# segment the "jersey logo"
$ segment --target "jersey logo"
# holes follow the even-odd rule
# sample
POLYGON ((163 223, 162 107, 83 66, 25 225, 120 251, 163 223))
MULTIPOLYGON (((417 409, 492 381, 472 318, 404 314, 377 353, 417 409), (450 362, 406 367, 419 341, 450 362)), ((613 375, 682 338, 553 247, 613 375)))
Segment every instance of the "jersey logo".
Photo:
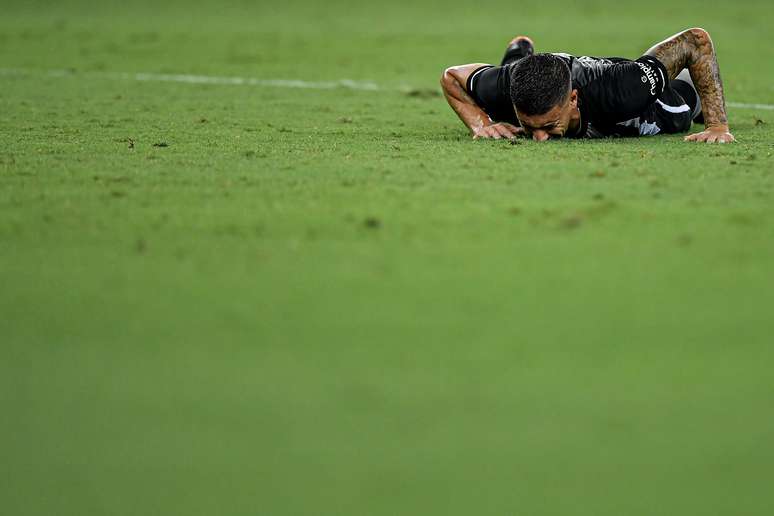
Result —
POLYGON ((652 96, 656 96, 656 91, 658 82, 656 74, 650 66, 644 63, 635 60, 636 63, 641 69, 644 74, 641 79, 644 84, 650 82, 650 93, 652 96))

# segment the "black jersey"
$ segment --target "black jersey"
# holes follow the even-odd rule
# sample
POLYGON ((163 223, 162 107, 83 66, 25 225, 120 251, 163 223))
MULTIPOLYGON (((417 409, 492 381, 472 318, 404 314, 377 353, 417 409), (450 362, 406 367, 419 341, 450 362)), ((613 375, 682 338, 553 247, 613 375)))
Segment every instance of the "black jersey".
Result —
MULTIPOLYGON (((656 57, 644 56, 635 61, 619 58, 578 57, 567 54, 553 54, 563 59, 571 70, 572 88, 578 90, 578 105, 581 116, 581 127, 577 134, 566 136, 590 138, 612 136, 630 136, 682 131, 690 127, 691 119, 690 109, 679 95, 671 88, 666 69, 656 57), (654 126, 654 121, 662 118, 656 110, 657 105, 668 115, 670 127, 654 126)), ((467 84, 467 90, 478 106, 482 108, 493 121, 519 124, 510 99, 510 71, 513 64, 499 67, 487 66, 480 68, 470 75, 467 84)))

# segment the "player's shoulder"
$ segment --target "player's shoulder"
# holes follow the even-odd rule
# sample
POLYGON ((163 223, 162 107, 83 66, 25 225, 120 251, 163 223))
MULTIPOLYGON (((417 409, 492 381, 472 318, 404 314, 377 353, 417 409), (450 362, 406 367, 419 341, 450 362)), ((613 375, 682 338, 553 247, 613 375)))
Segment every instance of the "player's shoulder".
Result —
POLYGON ((606 71, 615 66, 627 62, 632 62, 628 59, 619 57, 602 57, 582 55, 578 56, 564 53, 557 53, 556 55, 566 61, 570 69, 573 87, 581 89, 593 82, 603 78, 606 71))
POLYGON ((471 72, 466 82, 466 86, 468 93, 473 93, 480 89, 487 89, 497 85, 501 76, 504 72, 504 67, 487 64, 483 64, 471 72))
POLYGON ((644 55, 635 60, 617 57, 594 57, 582 56, 575 59, 571 68, 574 88, 583 89, 588 87, 613 89, 624 85, 631 86, 632 83, 638 83, 649 84, 652 91, 663 91, 668 81, 665 67, 659 60, 652 56, 644 55))

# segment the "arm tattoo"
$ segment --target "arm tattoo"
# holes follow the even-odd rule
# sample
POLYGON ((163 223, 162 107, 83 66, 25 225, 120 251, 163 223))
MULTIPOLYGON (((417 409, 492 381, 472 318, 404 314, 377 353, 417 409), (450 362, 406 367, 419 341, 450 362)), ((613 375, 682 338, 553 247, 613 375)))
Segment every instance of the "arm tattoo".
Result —
POLYGON ((727 126, 728 122, 726 112, 722 82, 712 41, 708 33, 702 29, 697 28, 687 30, 660 43, 649 50, 646 54, 658 58, 665 66, 671 79, 675 78, 684 68, 688 68, 701 100, 706 127, 719 126, 727 126))

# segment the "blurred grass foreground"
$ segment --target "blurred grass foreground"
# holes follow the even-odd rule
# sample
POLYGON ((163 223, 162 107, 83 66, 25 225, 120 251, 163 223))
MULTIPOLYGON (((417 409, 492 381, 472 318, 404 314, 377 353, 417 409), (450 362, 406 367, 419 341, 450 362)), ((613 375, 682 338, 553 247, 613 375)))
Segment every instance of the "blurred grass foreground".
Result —
POLYGON ((773 5, 769 2, 557 2, 538 4, 447 2, 116 2, 4 0, 0 26, 0 513, 11 515, 527 515, 771 515, 774 429, 772 364, 774 229, 772 162, 773 5), (436 81, 447 65, 498 60, 507 41, 516 34, 532 35, 539 50, 636 57, 654 43, 690 26, 704 26, 715 39, 737 144, 720 147, 687 145, 678 137, 548 143, 473 142, 440 95, 436 81), (169 74, 233 79, 186 81, 159 79, 169 74), (379 89, 340 87, 342 80, 374 85, 379 89))

